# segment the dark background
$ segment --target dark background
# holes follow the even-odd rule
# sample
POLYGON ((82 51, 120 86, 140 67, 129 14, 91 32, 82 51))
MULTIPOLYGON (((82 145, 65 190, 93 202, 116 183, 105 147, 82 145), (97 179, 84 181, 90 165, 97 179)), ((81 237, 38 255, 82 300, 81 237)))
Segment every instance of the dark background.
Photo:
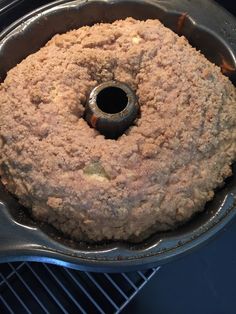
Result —
POLYGON ((216 2, 217 2, 221 5, 225 7, 225 8, 233 14, 236 15, 236 1, 234 0, 216 0, 216 2))
POLYGON ((193 253, 167 265, 162 266, 159 271, 128 306, 123 314, 133 313, 137 314, 141 313, 152 314, 235 314, 236 312, 236 219, 227 229, 223 231, 213 240, 207 245, 193 253))
MULTIPOLYGON (((193 253, 167 265, 164 265, 150 282, 127 307, 123 313, 148 314, 236 314, 236 220, 207 245, 193 253)), ((236 16, 236 0, 217 0, 222 5, 236 16)))

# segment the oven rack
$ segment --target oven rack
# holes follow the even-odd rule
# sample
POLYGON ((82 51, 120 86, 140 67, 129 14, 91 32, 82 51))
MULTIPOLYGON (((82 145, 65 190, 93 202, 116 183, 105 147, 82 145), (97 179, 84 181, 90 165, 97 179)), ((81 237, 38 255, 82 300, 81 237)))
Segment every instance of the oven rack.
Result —
POLYGON ((101 313, 105 314, 114 313, 120 313, 151 278, 155 275, 159 268, 135 272, 114 274, 85 272, 51 264, 32 262, 19 262, 15 263, 0 264, 0 314, 9 313, 15 314, 18 313, 35 313, 39 314, 44 313, 101 313))

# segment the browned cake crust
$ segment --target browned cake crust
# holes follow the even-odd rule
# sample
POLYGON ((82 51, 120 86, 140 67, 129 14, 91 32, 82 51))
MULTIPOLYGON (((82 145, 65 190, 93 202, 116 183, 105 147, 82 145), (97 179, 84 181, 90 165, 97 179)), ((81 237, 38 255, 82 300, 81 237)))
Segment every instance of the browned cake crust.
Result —
POLYGON ((156 231, 170 229, 187 220, 196 212, 203 210, 205 203, 213 197, 214 191, 231 172, 230 166, 236 157, 236 91, 229 79, 222 75, 219 68, 207 61, 205 57, 191 47, 185 38, 179 37, 156 20, 139 21, 129 18, 123 21, 80 28, 62 35, 57 35, 38 52, 28 57, 8 73, 6 80, 0 87, 1 179, 6 188, 18 197, 21 203, 31 209, 34 217, 51 224, 69 236, 79 240, 127 239, 156 231), (136 91, 141 108, 141 116, 127 132, 117 140, 107 140, 83 120, 84 107, 89 91, 98 84, 113 79, 127 83, 136 91))

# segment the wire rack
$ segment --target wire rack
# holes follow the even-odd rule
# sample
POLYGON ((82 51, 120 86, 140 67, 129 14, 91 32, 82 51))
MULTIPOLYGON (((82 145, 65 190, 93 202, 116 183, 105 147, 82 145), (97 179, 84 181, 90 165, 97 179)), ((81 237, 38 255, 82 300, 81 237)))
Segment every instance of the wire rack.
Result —
POLYGON ((157 272, 158 268, 145 271, 126 273, 112 274, 84 272, 44 263, 36 263, 22 262, 20 263, 10 263, 0 265, 0 313, 31 313, 33 312, 38 314, 43 313, 120 313, 124 308, 151 278, 157 272))

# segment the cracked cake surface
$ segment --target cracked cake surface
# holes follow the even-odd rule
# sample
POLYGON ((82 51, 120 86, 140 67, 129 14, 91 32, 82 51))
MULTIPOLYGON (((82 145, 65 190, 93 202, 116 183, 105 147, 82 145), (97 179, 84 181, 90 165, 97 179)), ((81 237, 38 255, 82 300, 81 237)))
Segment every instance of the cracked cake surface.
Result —
POLYGON ((106 239, 117 240, 127 240, 137 237, 144 237, 154 232, 171 229, 188 220, 195 213, 203 210, 205 203, 213 197, 215 188, 223 184, 223 180, 231 174, 231 165, 236 157, 236 91, 232 83, 221 73, 220 68, 211 63, 184 38, 180 37, 156 20, 139 21, 130 18, 109 24, 100 24, 71 31, 65 34, 55 36, 43 47, 9 71, 5 80, 0 86, 0 173, 2 182, 8 190, 18 197, 20 203, 29 208, 36 219, 47 222, 74 239, 98 241, 106 239), (136 93, 141 109, 141 115, 126 132, 116 140, 105 139, 99 132, 89 126, 83 117, 86 100, 92 88, 111 79, 127 83, 136 93))

